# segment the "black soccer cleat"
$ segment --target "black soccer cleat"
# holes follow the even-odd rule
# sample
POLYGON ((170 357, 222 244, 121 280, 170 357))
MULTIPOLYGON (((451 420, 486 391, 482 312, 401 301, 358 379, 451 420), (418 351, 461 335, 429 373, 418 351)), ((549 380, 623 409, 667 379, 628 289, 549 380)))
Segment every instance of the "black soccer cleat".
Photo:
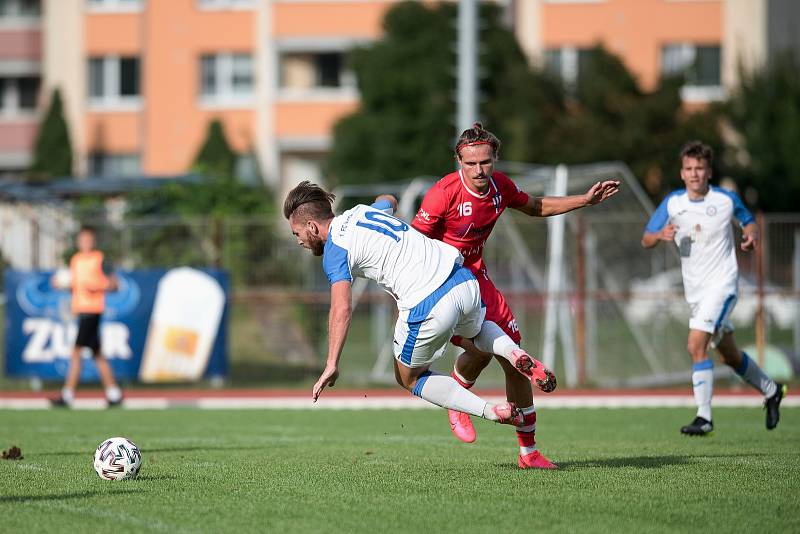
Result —
POLYGON ((118 400, 114 401, 107 399, 107 407, 110 408, 121 407, 124 399, 125 398, 121 397, 118 400))
POLYGON ((69 408, 72 406, 62 397, 64 396, 60 396, 54 399, 50 399, 50 404, 52 407, 61 408, 69 408))
POLYGON ((780 417, 779 406, 787 391, 787 386, 784 384, 776 383, 777 388, 775 394, 765 400, 764 405, 766 412, 766 429, 771 430, 777 426, 780 417))
POLYGON ((688 425, 683 426, 680 430, 682 434, 693 436, 702 436, 711 434, 713 431, 713 423, 710 421, 698 416, 688 425))

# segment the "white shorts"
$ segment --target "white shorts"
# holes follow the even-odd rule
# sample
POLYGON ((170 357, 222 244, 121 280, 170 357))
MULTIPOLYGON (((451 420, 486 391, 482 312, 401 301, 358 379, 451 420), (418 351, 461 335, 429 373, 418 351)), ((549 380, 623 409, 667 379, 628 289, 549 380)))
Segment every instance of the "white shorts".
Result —
POLYGON ((734 293, 711 292, 698 301, 689 304, 691 312, 689 327, 691 329, 703 331, 714 335, 714 343, 718 342, 724 332, 733 332, 733 326, 730 321, 730 315, 737 301, 737 295, 734 293))
POLYGON ((441 286, 411 310, 401 310, 396 324, 393 343, 394 355, 400 364, 413 368, 429 365, 444 354, 450 339, 455 334, 469 339, 478 336, 485 316, 485 308, 482 304, 479 285, 473 274, 466 267, 458 266, 441 286))

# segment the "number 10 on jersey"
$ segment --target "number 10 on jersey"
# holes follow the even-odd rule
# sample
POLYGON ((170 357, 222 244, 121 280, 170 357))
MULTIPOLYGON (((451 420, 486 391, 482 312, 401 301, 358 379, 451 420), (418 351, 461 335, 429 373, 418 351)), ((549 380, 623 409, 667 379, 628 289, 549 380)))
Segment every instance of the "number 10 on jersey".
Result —
POLYGON ((369 211, 363 216, 371 222, 358 221, 356 225, 362 227, 378 232, 392 238, 399 243, 400 237, 394 232, 404 232, 408 230, 410 226, 401 220, 381 212, 369 211))

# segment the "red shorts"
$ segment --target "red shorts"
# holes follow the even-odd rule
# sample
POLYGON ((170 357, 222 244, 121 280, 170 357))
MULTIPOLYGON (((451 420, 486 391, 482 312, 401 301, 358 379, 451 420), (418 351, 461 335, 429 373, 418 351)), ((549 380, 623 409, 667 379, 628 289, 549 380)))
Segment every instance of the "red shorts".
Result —
MULTIPOLYGON (((482 300, 486 308, 486 314, 485 319, 496 323, 513 341, 519 345, 521 341, 521 335, 515 318, 508 305, 507 301, 488 276, 485 268, 481 268, 475 275, 478 281, 482 300)), ((455 345, 460 346, 461 336, 453 336, 450 341, 455 345)))

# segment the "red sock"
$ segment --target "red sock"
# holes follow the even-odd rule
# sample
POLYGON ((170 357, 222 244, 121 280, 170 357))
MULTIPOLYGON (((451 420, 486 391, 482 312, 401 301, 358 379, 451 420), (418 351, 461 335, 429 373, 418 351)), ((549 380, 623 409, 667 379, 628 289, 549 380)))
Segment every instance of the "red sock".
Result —
POLYGON ((518 427, 516 432, 519 445, 521 448, 530 449, 535 447, 536 442, 535 438, 536 418, 536 412, 532 411, 529 413, 524 413, 523 409, 524 417, 524 422, 522 426, 518 427))
POLYGON ((454 380, 460 385, 466 389, 470 389, 474 385, 474 381, 470 382, 465 379, 459 374, 457 370, 454 369, 451 375, 454 380))

